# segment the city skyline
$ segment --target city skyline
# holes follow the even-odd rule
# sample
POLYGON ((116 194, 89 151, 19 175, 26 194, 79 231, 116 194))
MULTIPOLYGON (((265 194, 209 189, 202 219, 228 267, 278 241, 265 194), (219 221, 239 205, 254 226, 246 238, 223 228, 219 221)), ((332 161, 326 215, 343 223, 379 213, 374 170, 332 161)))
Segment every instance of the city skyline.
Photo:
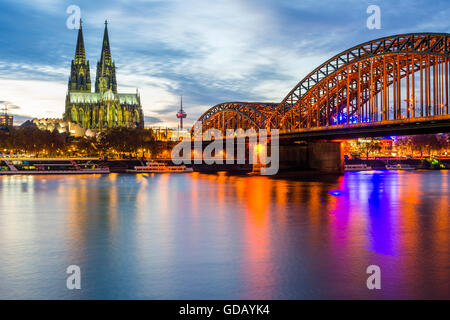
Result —
MULTIPOLYGON (((84 1, 77 3, 81 10, 87 58, 92 65, 99 59, 104 20, 108 19, 112 54, 117 66, 117 80, 120 92, 132 91, 139 87, 146 124, 177 127, 176 113, 179 108, 179 96, 183 93, 185 110, 189 113, 185 126, 191 125, 207 108, 222 102, 241 100, 279 102, 290 89, 318 65, 344 49, 368 40, 394 34, 428 31, 437 32, 450 32, 450 23, 445 18, 449 11, 445 1, 436 1, 431 4, 419 1, 392 3, 385 1, 346 1, 338 5, 328 1, 319 3, 308 1, 298 4, 270 1, 223 1, 207 4, 203 1, 141 1, 132 4, 125 1, 114 1, 107 4, 90 4, 84 1), (381 30, 369 30, 366 26, 366 9, 372 3, 381 7, 382 25, 381 30)), ((66 28, 66 21, 71 15, 65 11, 72 3, 68 1, 24 1, 15 2, 6 0, 2 6, 0 24, 2 30, 0 64, 0 101, 9 101, 20 108, 9 112, 16 116, 15 124, 32 117, 59 118, 63 112, 71 59, 74 55, 77 31, 66 28)))

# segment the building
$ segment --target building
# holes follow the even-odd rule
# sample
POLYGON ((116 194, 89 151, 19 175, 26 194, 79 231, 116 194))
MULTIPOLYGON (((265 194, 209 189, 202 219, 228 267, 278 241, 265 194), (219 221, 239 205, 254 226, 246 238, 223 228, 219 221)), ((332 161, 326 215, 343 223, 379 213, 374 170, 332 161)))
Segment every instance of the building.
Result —
POLYGON ((144 127, 144 119, 138 91, 135 93, 118 93, 115 69, 115 64, 112 59, 106 20, 101 55, 100 59, 97 64, 95 87, 95 91, 91 92, 91 85, 89 61, 86 60, 82 26, 80 20, 80 25, 76 47, 74 60, 72 60, 70 77, 68 83, 68 92, 66 98, 65 112, 63 116, 64 120, 78 124, 85 129, 98 130, 121 127, 131 128, 138 127, 144 127))
POLYGON ((12 115, 2 114, 4 115, 0 115, 0 126, 3 127, 7 126, 8 127, 12 127, 13 125, 13 117, 12 115))

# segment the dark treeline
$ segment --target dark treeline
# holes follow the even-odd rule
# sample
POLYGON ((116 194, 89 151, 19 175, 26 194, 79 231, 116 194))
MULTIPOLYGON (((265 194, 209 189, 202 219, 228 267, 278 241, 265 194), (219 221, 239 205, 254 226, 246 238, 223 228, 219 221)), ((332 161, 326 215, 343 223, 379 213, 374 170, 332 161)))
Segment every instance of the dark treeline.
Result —
POLYGON ((21 154, 35 153, 38 154, 47 151, 56 153, 65 149, 67 140, 67 136, 65 134, 61 134, 56 130, 52 132, 39 130, 38 128, 29 126, 27 127, 17 129, 13 128, 9 128, 8 131, 0 130, 0 152, 4 153, 21 154))
MULTIPOLYGON (((59 133, 56 129, 52 132, 41 130, 34 126, 26 126, 19 128, 10 128, 6 130, 0 130, 0 154, 30 155, 55 157, 60 156, 110 156, 128 158, 144 157, 149 155, 155 157, 170 149, 171 143, 157 141, 154 132, 150 129, 137 128, 133 129, 120 128, 107 130, 94 138, 76 138, 64 133, 59 133)), ((395 144, 403 154, 440 155, 450 149, 450 134, 438 135, 430 134, 426 135, 407 136, 399 137, 395 144)), ((359 146, 371 149, 360 151, 364 153, 372 153, 380 150, 379 141, 375 139, 367 146, 359 146)))
POLYGON ((6 131, 0 130, 0 153, 7 154, 32 154, 38 156, 106 156, 110 155, 126 157, 142 157, 145 153, 154 155, 162 151, 165 145, 157 142, 151 129, 129 129, 123 128, 113 129, 103 132, 96 138, 76 138, 64 133, 59 133, 56 129, 53 132, 41 130, 33 126, 28 126, 20 128, 10 128, 6 131))

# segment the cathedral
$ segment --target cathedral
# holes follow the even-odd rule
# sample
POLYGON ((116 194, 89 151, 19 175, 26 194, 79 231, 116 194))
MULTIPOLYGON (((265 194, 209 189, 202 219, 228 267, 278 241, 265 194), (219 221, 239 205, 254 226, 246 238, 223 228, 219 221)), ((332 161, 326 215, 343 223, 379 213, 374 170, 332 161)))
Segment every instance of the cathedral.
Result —
POLYGON ((66 98, 65 112, 63 118, 67 121, 78 124, 86 129, 97 130, 102 130, 110 128, 124 127, 128 128, 143 127, 144 125, 143 113, 138 92, 134 93, 118 93, 114 61, 112 60, 107 27, 107 23, 105 20, 105 27, 101 55, 100 59, 97 64, 95 86, 95 93, 91 89, 90 69, 89 62, 86 58, 81 20, 78 35, 74 60, 72 60, 70 77, 68 83, 68 92, 66 98))

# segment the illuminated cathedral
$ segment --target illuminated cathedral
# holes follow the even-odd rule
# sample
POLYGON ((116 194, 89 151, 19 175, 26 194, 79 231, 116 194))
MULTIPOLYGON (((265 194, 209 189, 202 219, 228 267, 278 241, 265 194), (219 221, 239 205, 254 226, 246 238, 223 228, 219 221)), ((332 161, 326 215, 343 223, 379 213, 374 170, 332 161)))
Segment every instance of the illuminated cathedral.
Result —
POLYGON ((75 57, 72 61, 70 77, 68 83, 68 92, 66 98, 65 112, 63 118, 67 121, 78 124, 86 129, 99 130, 110 128, 124 127, 128 128, 143 127, 144 123, 143 114, 138 91, 135 93, 118 93, 114 61, 112 60, 107 27, 107 23, 105 20, 105 27, 101 55, 100 59, 97 64, 95 87, 95 92, 91 92, 91 85, 89 61, 86 60, 82 27, 80 20, 80 25, 76 47, 75 57))

